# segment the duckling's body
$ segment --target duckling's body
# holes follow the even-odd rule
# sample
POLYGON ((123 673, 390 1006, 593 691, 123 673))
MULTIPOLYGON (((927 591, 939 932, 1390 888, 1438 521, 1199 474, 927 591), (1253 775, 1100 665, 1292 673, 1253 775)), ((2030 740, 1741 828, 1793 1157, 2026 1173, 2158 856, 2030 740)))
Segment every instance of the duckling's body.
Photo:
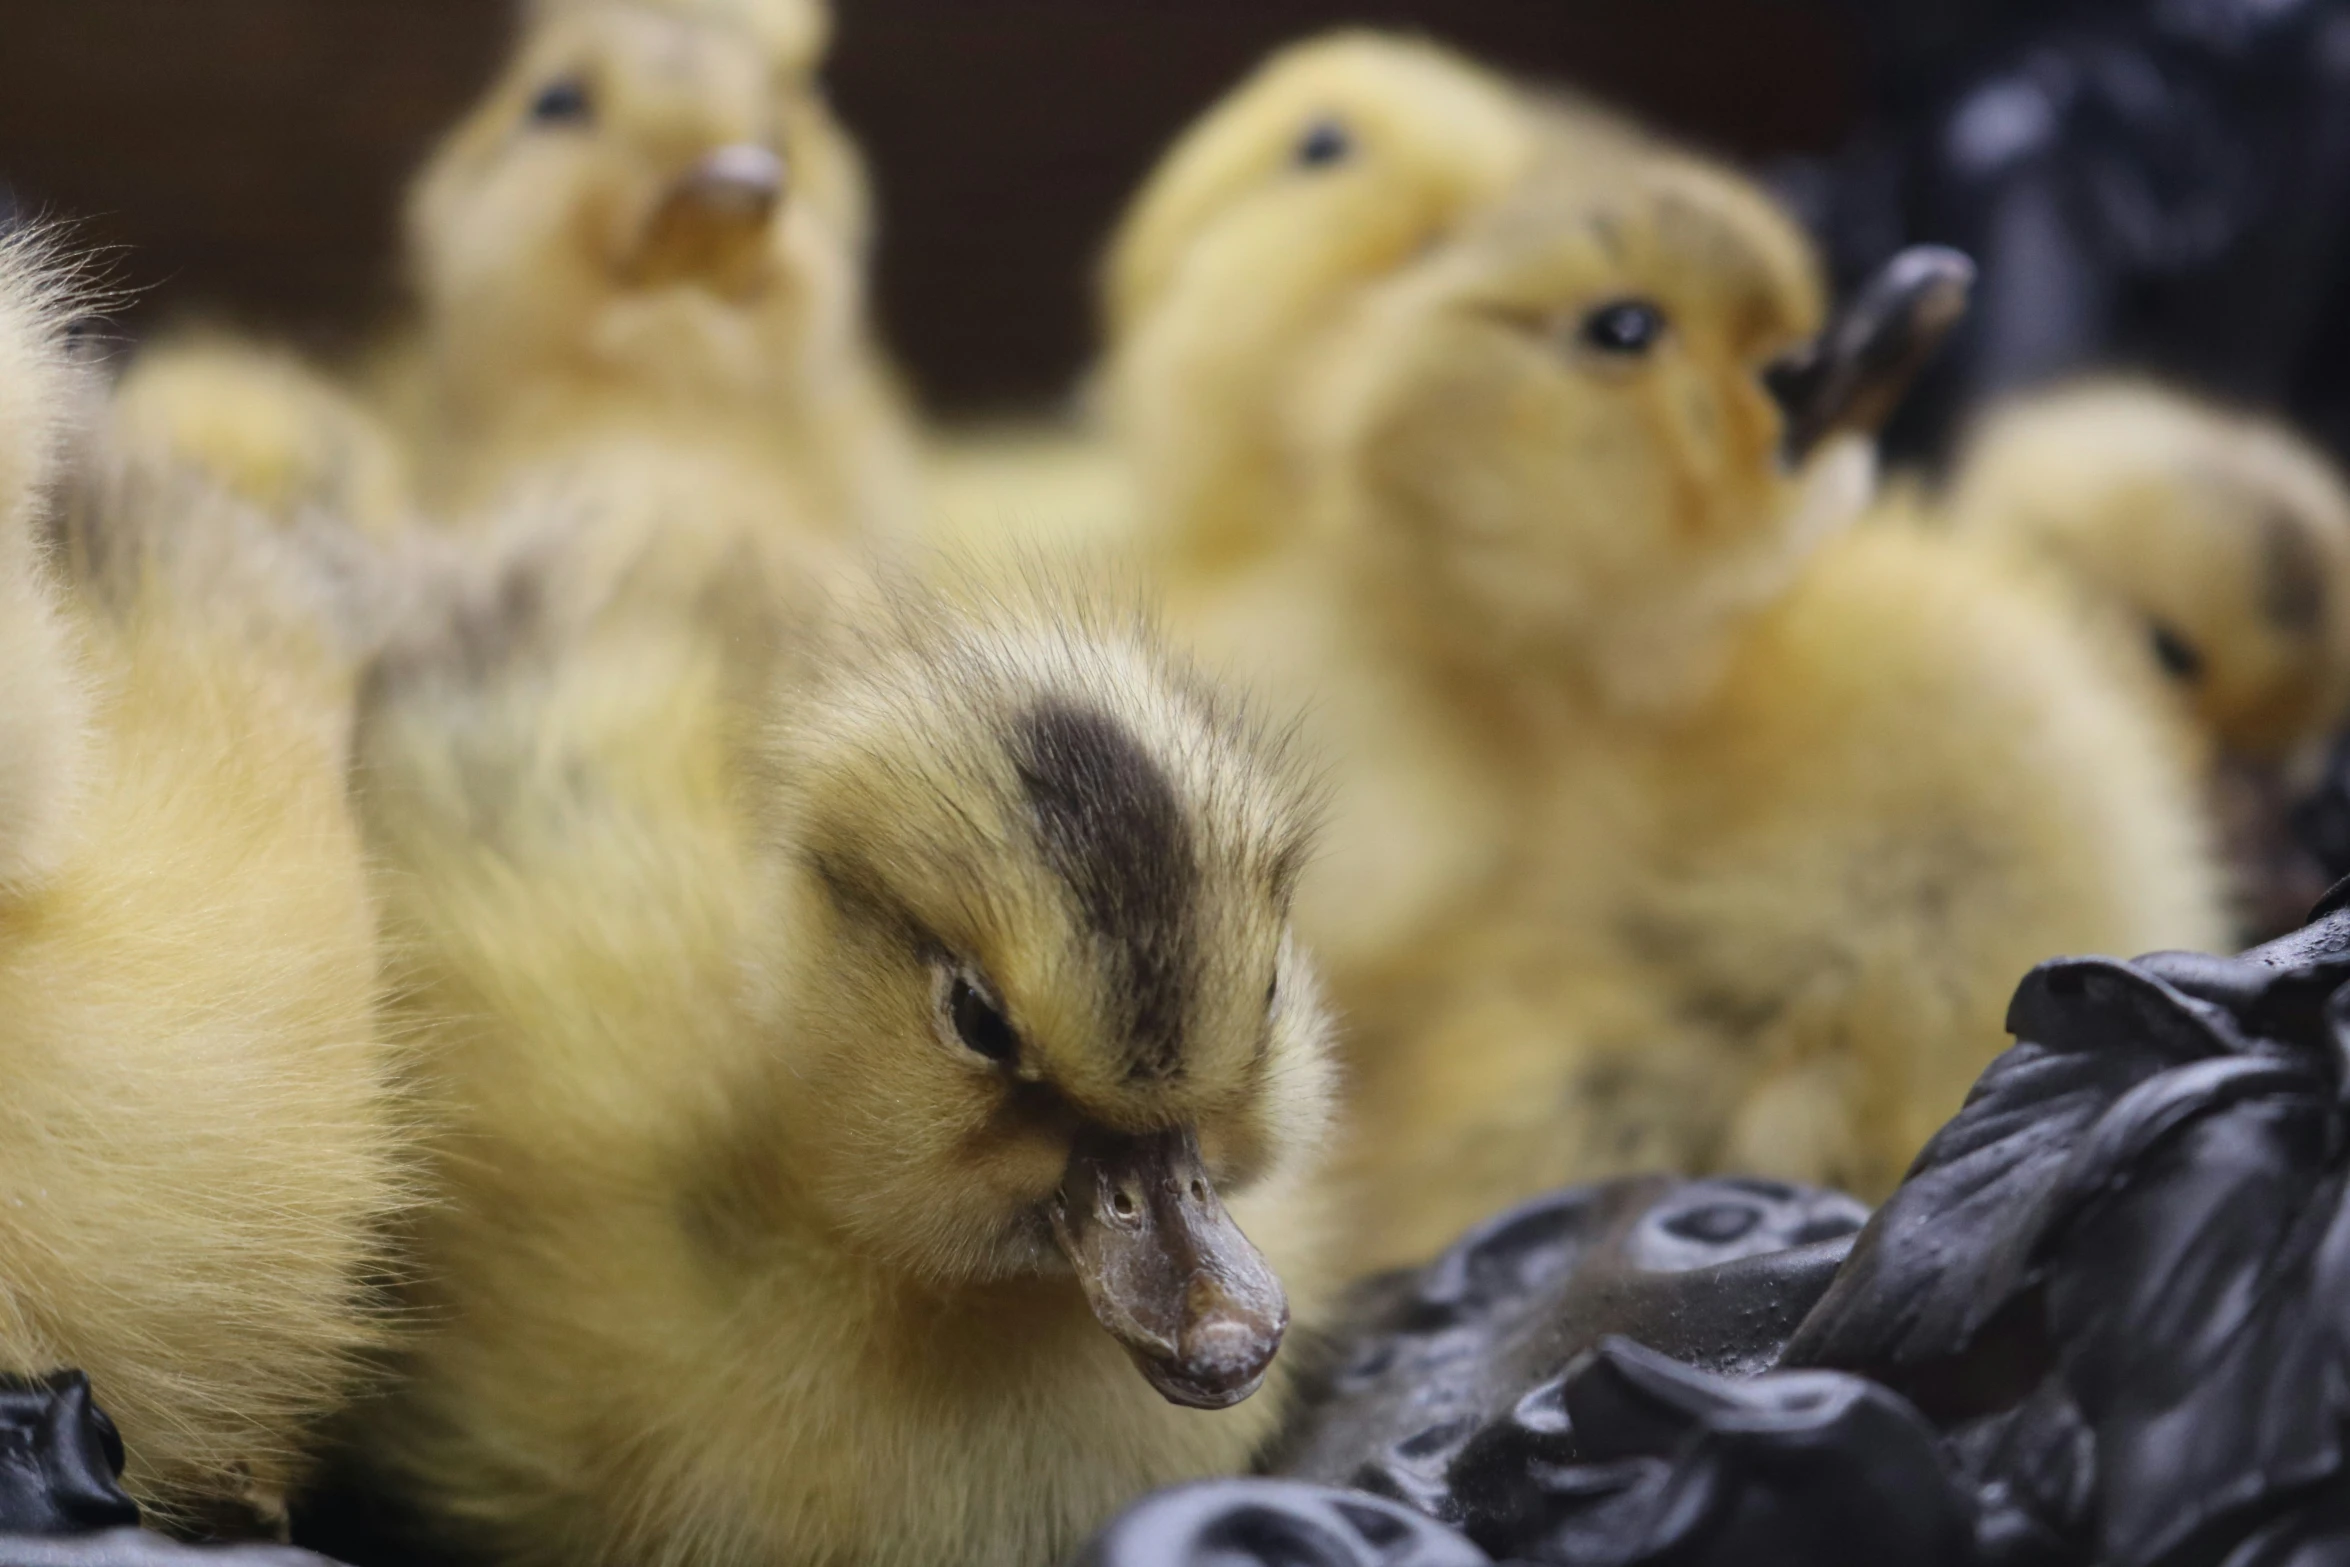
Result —
POLYGON ((2122 678, 2155 687, 2151 699, 2174 713, 2223 824, 2247 940, 2295 927, 2323 887, 2323 873, 2292 848, 2285 805, 2317 752, 2341 726, 2350 696, 2350 493, 2325 457, 2280 425, 2148 381, 2089 380, 1995 406, 1967 443, 1938 509, 1951 528, 2053 575, 2112 651, 2122 678))
POLYGON ((433 504, 463 513, 493 503, 518 471, 571 458, 613 439, 656 440, 761 473, 799 524, 842 539, 910 526, 914 458, 901 397, 870 339, 863 298, 869 222, 862 164, 812 83, 827 34, 815 0, 755 8, 607 0, 544 7, 480 106, 452 132, 418 180, 409 205, 410 262, 422 309, 421 334, 378 366, 379 395, 410 435, 433 504))
POLYGON ((1126 1499, 1174 1478, 1239 1470, 1279 1417, 1282 1373, 1247 1403, 1211 1413, 1255 1384, 1264 1311, 1215 1305, 1263 1270, 1231 1253, 1226 1284, 1138 1302, 1133 1272, 1095 1267, 1084 1174, 1196 1137, 1195 1173, 1131 1189, 1205 1207, 1157 1217, 1225 1257, 1236 1240, 1209 1179, 1305 1313, 1320 1296, 1319 1235, 1304 1178, 1328 1093, 1313 978, 1279 933, 1296 847, 1293 801, 1244 732, 1128 629, 1003 605, 973 614, 885 601, 869 640, 837 643, 807 615, 775 627, 776 660, 746 684, 725 639, 637 609, 626 571, 608 596, 497 592, 456 637, 386 663, 362 735, 363 770, 396 929, 419 961, 401 1012, 419 1031, 443 1199, 421 1236, 434 1321, 370 1445, 378 1460, 452 1529, 516 1561, 1018 1563, 1054 1560, 1126 1499), (1135 1372, 1155 1309, 1180 1316, 1150 1374, 1165 1398, 1135 1372))
POLYGON ((1656 882, 1632 896, 1633 943, 1662 946, 1680 996, 1752 1021, 1734 1031, 1752 1075, 1714 1164, 1885 1192, 2004 1041, 2007 1000, 2022 973, 2052 954, 2219 947, 2227 938, 2195 796, 2155 725, 2121 693, 2054 604, 1946 542, 1870 528, 1833 540, 1744 641, 1714 699, 1663 735, 1653 757, 1665 813, 1656 882))
POLYGON ((281 1516, 284 1491, 304 1470, 311 1426, 338 1406, 381 1326, 366 1302, 366 1271, 380 1263, 375 1230, 396 1200, 391 1123, 372 1013, 377 968, 367 890, 334 744, 322 730, 307 681, 281 678, 239 604, 193 601, 170 571, 126 540, 161 519, 77 515, 66 557, 103 573, 68 586, 31 541, 62 412, 87 402, 64 362, 37 264, 21 245, 0 254, 0 577, 5 745, 0 745, 0 1070, 0 1369, 23 1374, 80 1367, 125 1438, 128 1488, 168 1523, 230 1529, 281 1516), (115 530, 99 549, 89 528, 115 530))

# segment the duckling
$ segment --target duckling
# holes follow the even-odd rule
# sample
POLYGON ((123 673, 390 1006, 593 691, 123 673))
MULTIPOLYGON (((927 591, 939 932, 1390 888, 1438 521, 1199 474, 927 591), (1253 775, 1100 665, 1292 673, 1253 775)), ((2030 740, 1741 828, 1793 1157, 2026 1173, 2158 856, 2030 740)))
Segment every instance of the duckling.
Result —
POLYGON ((1281 538, 1290 496, 1278 408, 1302 346, 1345 306, 1351 289, 1394 270, 1512 185, 1533 161, 1538 115, 1511 83, 1428 41, 1346 30, 1282 49, 1189 129, 1163 157, 1120 222, 1103 269, 1104 389, 1116 433, 1133 463, 1159 570, 1177 580, 1244 567, 1281 538))
POLYGON ((1226 414, 1237 402, 1258 408, 1277 395, 1280 366, 1351 282, 1389 271, 1505 186, 1529 156, 1531 108, 1508 82, 1428 41, 1348 29, 1280 50, 1176 140, 1131 203, 1108 247, 1098 288, 1109 362, 1078 417, 945 433, 931 445, 926 492, 934 530, 955 547, 1019 551, 1114 548, 1144 534, 1153 574, 1176 579, 1252 561, 1285 509, 1276 501, 1285 460, 1263 425, 1226 414))
POLYGON ((1991 410, 1967 443, 1938 510, 1953 528, 2048 567, 2072 587, 2132 669, 2160 687, 2156 700, 2175 706, 2225 825, 2249 939, 2295 926, 2323 888, 2323 874, 2290 850, 2285 803, 2350 709, 2350 492, 2327 459, 2281 425, 2156 383, 2105 377, 2013 399, 1991 410))
POLYGON ((287 519, 312 510, 325 513, 371 537, 393 538, 410 526, 415 506, 407 453, 389 425, 350 390, 288 348, 248 343, 221 333, 201 333, 168 340, 140 351, 115 386, 112 421, 115 441, 130 461, 144 465, 179 463, 191 466, 266 515, 287 519))
POLYGON ((863 268, 870 227, 861 161, 812 84, 824 32, 812 7, 796 55, 775 55, 785 30, 735 15, 729 6, 609 2, 547 7, 476 110, 451 133, 417 180, 408 207, 410 264, 422 311, 422 336, 378 365, 379 394, 416 441, 428 501, 456 513, 489 507, 518 468, 590 454, 615 435, 653 438, 732 463, 775 487, 807 528, 845 538, 907 524, 914 467, 904 408, 865 326, 863 268))
POLYGON ((1308 375, 1308 478, 1324 541, 1319 569, 1419 659, 1473 673, 1543 735, 1547 779, 1485 917, 1450 934, 1417 1030, 1362 1039, 1365 1104, 1350 1160, 1380 1221, 1358 1261, 1394 1261, 1441 1239, 1496 1198, 1643 1160, 1820 1181, 1881 1195, 2004 1041, 2004 1006, 2020 974, 2051 953, 2217 946, 2227 931, 2192 781, 2158 723, 2041 586, 1948 537, 1807 520, 1814 467, 1833 443, 1863 433, 1959 306, 1967 269, 1947 253, 1907 253, 1823 331, 1811 259, 1792 222, 1731 176, 1662 152, 1602 170, 1553 168, 1367 299, 1308 375))
POLYGON ((1341 759, 1325 855, 1302 893, 1301 919, 1346 1011, 1422 939, 1473 912, 1508 859, 1507 823, 1524 804, 1513 796, 1540 766, 1519 723, 1478 683, 1396 653, 1387 630, 1322 581, 1300 474, 1302 375, 1374 283, 1408 266, 1550 158, 1601 164, 1646 144, 1646 132, 1595 107, 1527 92, 1472 62, 1424 41, 1349 30, 1279 52, 1176 142, 1122 219, 1102 275, 1106 349, 1099 381, 1106 422, 1125 460, 1139 554, 1187 641, 1314 711, 1320 749, 1341 759))
POLYGON ((125 507, 165 492, 109 488, 98 505, 52 501, 80 465, 97 399, 61 346, 67 291, 33 239, 0 244, 0 772, 0 1273, 0 1370, 23 1375, 80 1367, 123 1436, 128 1490, 162 1523, 218 1533, 282 1523, 284 1492, 303 1472, 315 1427, 354 1387, 359 1356, 384 1336, 366 1281, 382 1261, 377 1229, 401 1199, 384 1061, 372 1014, 377 971, 370 899, 339 763, 303 679, 282 677, 295 618, 192 592, 200 548, 162 555, 143 547, 190 519, 126 514, 125 507))
MULTIPOLYGON (((388 655, 372 679, 361 726, 361 789, 397 942, 415 958, 398 1014, 411 1031, 440 1157, 420 1243, 422 1336, 364 1448, 451 1532, 512 1561, 1033 1562, 1056 1560, 1127 1499, 1177 1478, 1239 1470, 1281 1415, 1283 1325, 1318 1310, 1325 1288, 1312 1160, 1331 1096, 1323 1005, 1284 914, 1306 847, 1304 809, 1279 748, 1133 626, 1042 597, 979 593, 958 604, 840 584, 831 616, 784 614, 767 675, 742 682, 703 618, 638 612, 629 571, 602 574, 604 596, 540 580, 573 569, 542 549, 498 574, 451 626, 388 655)), ((546 531, 566 549, 583 534, 575 517, 546 531)))
POLYGON ((2276 422, 2231 411, 2184 391, 2148 382, 2101 378, 1995 405, 1967 442, 1941 504, 1952 526, 2043 557, 2083 592, 2154 672, 2158 670, 2218 750, 2271 763, 2334 733, 2350 704, 2350 491, 2323 455, 2276 422))

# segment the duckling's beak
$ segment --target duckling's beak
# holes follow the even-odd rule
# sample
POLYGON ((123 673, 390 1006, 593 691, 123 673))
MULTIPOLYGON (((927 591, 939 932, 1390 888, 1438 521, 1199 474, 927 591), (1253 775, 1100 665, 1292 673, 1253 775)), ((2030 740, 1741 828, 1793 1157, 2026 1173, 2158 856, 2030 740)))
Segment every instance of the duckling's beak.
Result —
POLYGON ((761 272, 768 226, 786 196, 786 167, 780 155, 763 146, 745 143, 726 146, 709 153, 670 184, 655 207, 622 271, 631 283, 644 288, 699 282, 731 297, 754 290, 761 272))
POLYGON ((1279 1346, 1289 1318, 1283 1287, 1225 1210, 1204 1168, 1193 1132, 1183 1129, 1138 1137, 1095 1130, 1080 1135, 1052 1213, 1053 1230, 1102 1326, 1125 1346, 1151 1384, 1172 1403, 1211 1410, 1234 1405, 1256 1391, 1279 1346))
POLYGON ((1886 263, 1832 319, 1817 338, 1773 360, 1762 372, 1763 384, 1784 410, 1786 425, 1782 454, 1787 467, 1798 466, 1823 439, 1842 431, 1873 433, 1888 419, 1913 380, 1964 315, 1976 268, 1967 256, 1945 247, 1922 245, 1903 250, 1886 263))

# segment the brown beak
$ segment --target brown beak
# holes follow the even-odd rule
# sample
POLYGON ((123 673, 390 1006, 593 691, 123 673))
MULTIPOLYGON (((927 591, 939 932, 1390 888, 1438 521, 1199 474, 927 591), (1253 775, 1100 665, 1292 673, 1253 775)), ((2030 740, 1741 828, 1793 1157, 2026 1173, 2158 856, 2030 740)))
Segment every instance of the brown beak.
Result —
POLYGON ((1230 1407, 1255 1392, 1280 1345, 1289 1315, 1280 1283, 1225 1210, 1204 1170, 1194 1134, 1187 1129, 1136 1137, 1100 1131, 1083 1132, 1074 1149, 1051 1220, 1056 1238, 1076 1270, 1092 1310, 1103 1327, 1125 1346, 1151 1384, 1172 1403, 1207 1409, 1230 1407))
POLYGON ((653 211, 624 269, 631 283, 645 288, 697 281, 732 296, 756 289, 769 225, 787 193, 784 161, 769 148, 746 143, 722 147, 708 154, 670 185, 653 211))
POLYGON ((1763 383, 1787 416, 1782 458, 1792 468, 1829 435, 1846 430, 1873 433, 1889 418, 1914 379, 1964 315, 1976 268, 1964 254, 1943 247, 1923 245, 1904 249, 1887 262, 1833 318, 1817 338, 1773 360, 1762 372, 1763 383))

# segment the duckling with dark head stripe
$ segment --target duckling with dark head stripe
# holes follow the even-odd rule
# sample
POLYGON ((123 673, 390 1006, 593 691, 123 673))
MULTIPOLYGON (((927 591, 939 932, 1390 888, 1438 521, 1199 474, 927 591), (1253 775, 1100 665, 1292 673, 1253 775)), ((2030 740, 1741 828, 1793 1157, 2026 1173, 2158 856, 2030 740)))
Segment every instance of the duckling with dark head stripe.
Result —
POLYGON ((1056 1559, 1131 1496, 1181 1478, 1241 1469, 1278 1420, 1283 1330, 1322 1298, 1314 1161, 1330 1097, 1323 1007, 1286 921, 1307 823, 1279 750, 1131 626, 1026 600, 966 612, 882 594, 865 633, 792 636, 764 695, 744 702, 721 639, 609 603, 557 628, 527 605, 579 606, 574 594, 496 591, 492 622, 387 661, 362 731, 364 798, 386 858, 390 918, 417 961, 404 1010, 420 1029, 445 1202, 421 1236, 434 1323, 370 1445, 429 1510, 505 1559, 581 1562, 1031 1563, 1056 1559))

